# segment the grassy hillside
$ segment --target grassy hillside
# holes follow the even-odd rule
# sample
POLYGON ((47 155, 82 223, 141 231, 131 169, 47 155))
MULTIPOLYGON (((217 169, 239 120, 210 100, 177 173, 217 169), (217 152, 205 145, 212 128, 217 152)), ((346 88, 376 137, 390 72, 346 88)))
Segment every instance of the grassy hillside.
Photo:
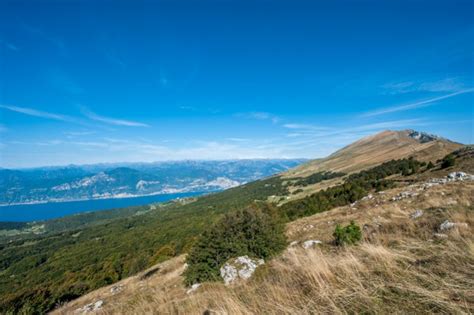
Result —
POLYGON ((205 283, 195 292, 187 294, 187 288, 183 286, 184 254, 151 268, 158 271, 147 279, 140 275, 126 279, 115 286, 120 288, 119 293, 112 293, 109 286, 91 293, 58 309, 55 314, 67 314, 89 303, 100 300, 104 301, 103 314, 139 314, 148 313, 201 314, 244 314, 279 313, 285 314, 352 313, 356 314, 399 313, 430 313, 455 314, 472 313, 474 309, 474 297, 472 293, 474 255, 471 247, 474 242, 473 224, 474 183, 470 181, 431 186, 424 183, 430 179, 444 177, 451 171, 458 170, 474 173, 474 157, 472 153, 458 155, 455 166, 444 169, 439 168, 440 163, 432 170, 415 173, 403 178, 403 182, 397 181, 397 186, 353 204, 305 217, 287 224, 286 235, 290 241, 298 242, 297 246, 289 246, 279 257, 267 262, 249 282, 227 287, 222 283, 205 283), (345 225, 353 220, 363 227, 363 241, 359 246, 334 247, 332 234, 337 224, 345 225), (303 249, 300 245, 304 240, 322 240, 322 245, 310 249, 303 249), (460 224, 449 230, 440 230, 440 226, 446 219, 460 224), (404 192, 417 193, 403 199, 395 198, 404 192), (417 210, 422 210, 422 216, 415 218, 411 215, 417 210))
MULTIPOLYGON (((0 313, 21 311, 43 313, 95 289, 108 285, 137 273, 152 265, 187 252, 194 243, 197 236, 207 229, 225 213, 244 208, 253 203, 264 203, 278 195, 278 202, 287 202, 290 193, 289 188, 292 184, 305 185, 334 180, 326 174, 306 178, 277 176, 251 183, 219 193, 198 198, 188 203, 170 203, 153 209, 146 207, 130 210, 134 215, 123 217, 118 216, 114 219, 84 220, 82 228, 72 229, 74 220, 56 221, 56 233, 46 234, 31 238, 22 238, 0 245, 0 313)), ((281 208, 286 216, 291 219, 329 209, 358 199, 371 190, 387 188, 383 179, 388 173, 373 178, 366 173, 359 174, 364 180, 350 187, 328 188, 329 203, 323 208, 307 212, 298 210, 306 208, 305 203, 314 204, 315 194, 299 202, 281 208), (370 184, 358 185, 365 181, 370 184)))
POLYGON ((440 159, 449 153, 462 147, 463 145, 441 138, 426 142, 410 137, 410 130, 404 130, 402 131, 386 131, 361 139, 323 159, 314 160, 297 167, 286 172, 286 177, 304 177, 320 171, 328 171, 350 173, 369 168, 390 160, 412 157, 420 161, 427 161, 440 159))

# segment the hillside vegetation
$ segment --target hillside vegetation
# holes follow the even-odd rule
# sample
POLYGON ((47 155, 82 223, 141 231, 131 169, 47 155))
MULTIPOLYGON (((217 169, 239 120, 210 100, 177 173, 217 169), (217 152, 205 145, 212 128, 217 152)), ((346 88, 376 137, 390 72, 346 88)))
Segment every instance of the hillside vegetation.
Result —
MULTIPOLYGON (((319 176, 317 180, 300 177, 291 178, 276 176, 182 203, 171 202, 159 207, 144 207, 132 216, 115 218, 97 223, 90 221, 78 230, 68 225, 57 232, 28 238, 19 237, 0 246, 0 312, 44 313, 100 287, 106 286, 131 276, 155 264, 191 251, 204 242, 208 233, 209 243, 216 234, 208 230, 226 213, 237 213, 250 207, 265 208, 269 198, 277 196, 283 205, 278 208, 279 219, 289 221, 348 204, 360 199, 370 192, 380 191, 402 184, 412 177, 438 170, 441 160, 429 172, 426 164, 411 158, 388 162, 384 165, 346 176, 341 184, 314 193, 299 200, 287 202, 290 194, 289 188, 296 183, 320 181, 316 184, 339 178, 342 174, 326 179, 319 176)), ((236 243, 241 243, 242 252, 266 256, 250 248, 244 238, 236 238, 236 243)), ((273 256, 284 248, 278 246, 270 249, 268 257, 273 256)), ((188 283, 202 279, 198 269, 188 283)), ((463 165, 458 160, 459 156, 455 155, 456 165, 463 165)), ((215 262, 215 267, 222 263, 222 259, 215 262)), ((279 230, 271 228, 272 233, 279 230)), ((225 253, 227 258, 232 253, 225 253)), ((215 275, 215 269, 210 273, 215 275)))
POLYGON ((473 227, 474 181, 456 181, 434 185, 433 178, 444 178, 449 172, 456 171, 474 172, 474 152, 456 155, 454 166, 443 170, 437 162, 432 171, 421 169, 397 182, 396 187, 388 189, 350 205, 339 207, 287 223, 286 236, 292 244, 278 256, 257 269, 255 276, 246 282, 228 286, 220 282, 207 282, 190 294, 184 285, 185 257, 180 256, 151 268, 158 271, 155 275, 145 279, 140 275, 124 280, 118 284, 95 291, 57 310, 56 314, 66 314, 92 302, 100 300, 104 302, 101 314, 141 314, 145 313, 168 314, 249 314, 274 313, 278 314, 353 313, 375 314, 382 313, 424 313, 461 314, 474 312, 473 277, 474 254, 473 250, 474 238, 473 227), (361 244, 353 246, 335 246, 333 233, 338 225, 346 226, 352 221, 363 227, 361 244), (305 240, 321 240, 323 244, 307 249, 300 246, 305 240), (446 221, 454 223, 451 228, 441 228, 446 221), (120 293, 110 293, 113 287, 120 288, 120 293))

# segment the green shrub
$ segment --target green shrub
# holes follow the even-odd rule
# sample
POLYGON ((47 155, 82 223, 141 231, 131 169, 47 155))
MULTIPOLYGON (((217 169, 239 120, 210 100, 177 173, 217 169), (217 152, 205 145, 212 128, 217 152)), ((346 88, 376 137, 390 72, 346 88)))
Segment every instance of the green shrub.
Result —
POLYGON ((333 234, 333 235, 335 239, 335 244, 339 246, 348 245, 352 245, 360 241, 362 237, 362 235, 360 227, 353 221, 351 221, 351 223, 345 227, 343 227, 339 225, 337 225, 333 234))
POLYGON ((271 206, 258 207, 254 204, 253 206, 227 214, 213 226, 209 227, 200 237, 192 248, 187 258, 188 267, 184 274, 186 284, 190 285, 196 283, 206 281, 220 281, 219 271, 220 267, 230 258, 245 255, 266 259, 278 253, 286 247, 286 238, 284 232, 284 226, 282 221, 275 210, 271 206))
POLYGON ((426 167, 427 170, 431 169, 435 166, 430 160, 426 167))
POLYGON ((442 161, 441 167, 444 168, 450 167, 455 165, 455 159, 453 155, 451 154, 450 154, 445 157, 444 158, 442 161))

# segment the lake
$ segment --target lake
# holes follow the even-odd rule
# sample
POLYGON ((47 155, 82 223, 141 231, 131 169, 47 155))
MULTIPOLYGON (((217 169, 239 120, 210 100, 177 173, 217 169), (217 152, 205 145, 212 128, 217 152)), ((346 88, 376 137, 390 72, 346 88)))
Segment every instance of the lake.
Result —
POLYGON ((204 194, 199 192, 189 193, 166 194, 147 196, 128 198, 104 199, 77 201, 22 205, 4 206, 0 206, 0 221, 16 221, 20 222, 46 220, 89 211, 96 211, 107 210, 132 206, 137 206, 160 202, 168 201, 174 199, 200 195, 204 194))

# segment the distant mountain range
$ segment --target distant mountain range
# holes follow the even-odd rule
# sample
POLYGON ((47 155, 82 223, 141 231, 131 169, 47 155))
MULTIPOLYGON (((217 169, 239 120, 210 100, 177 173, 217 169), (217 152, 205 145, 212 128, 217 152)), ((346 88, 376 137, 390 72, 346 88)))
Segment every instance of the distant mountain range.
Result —
POLYGON ((112 198, 118 198, 160 194, 187 192, 210 192, 223 190, 285 171, 306 161, 302 159, 272 159, 270 160, 242 160, 220 161, 185 161, 148 163, 106 164, 60 167, 48 167, 22 170, 0 169, 0 205, 22 204, 112 198))

